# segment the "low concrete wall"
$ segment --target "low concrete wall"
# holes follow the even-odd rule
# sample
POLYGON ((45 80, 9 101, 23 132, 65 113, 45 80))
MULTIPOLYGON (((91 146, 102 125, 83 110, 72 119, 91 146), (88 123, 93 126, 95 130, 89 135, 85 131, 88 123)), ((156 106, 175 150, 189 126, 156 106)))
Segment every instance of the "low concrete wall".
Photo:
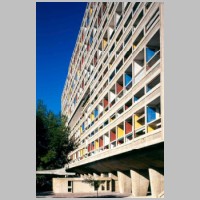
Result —
POLYGON ((77 193, 92 192, 97 192, 95 191, 94 191, 94 187, 93 187, 86 183, 84 183, 81 181, 73 181, 73 193, 77 193))
MULTIPOLYGON (((85 179, 81 178, 53 178, 53 192, 56 193, 80 193, 97 192, 94 189, 94 187, 89 185, 89 184, 82 182, 85 179), (70 181, 72 182, 70 186, 68 186, 68 181, 70 181), (68 191, 69 187, 72 190, 68 191)), ((101 187, 100 185, 99 192, 107 192, 106 187, 106 183, 104 183, 104 185, 105 189, 103 190, 102 191, 101 187)), ((106 177, 104 178, 98 178, 100 179, 104 179, 106 180, 111 178, 106 177)), ((110 184, 110 190, 108 191, 111 191, 111 186, 110 184)))

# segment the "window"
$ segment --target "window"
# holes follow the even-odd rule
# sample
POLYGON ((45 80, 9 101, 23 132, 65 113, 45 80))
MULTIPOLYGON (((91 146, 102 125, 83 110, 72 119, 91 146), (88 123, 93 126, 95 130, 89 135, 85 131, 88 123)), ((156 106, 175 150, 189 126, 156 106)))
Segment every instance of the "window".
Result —
POLYGON ((141 2, 136 2, 134 5, 132 10, 133 14, 135 13, 140 3, 141 2))
POLYGON ((124 2, 125 6, 124 10, 124 14, 128 8, 129 7, 131 3, 129 2, 124 2))
POLYGON ((124 29, 125 27, 126 29, 129 24, 132 18, 132 13, 131 13, 128 18, 124 25, 124 29))
POLYGON ((112 81, 113 77, 114 79, 115 73, 115 69, 111 74, 109 78, 109 81, 112 81))
POLYGON ((147 11, 152 3, 153 2, 147 2, 145 5, 145 7, 146 11, 147 11))
POLYGON ((140 22, 144 15, 143 10, 142 10, 135 21, 133 25, 134 28, 136 28, 140 22))
POLYGON ((147 92, 151 91, 154 87, 160 83, 160 75, 158 76, 151 81, 151 82, 147 84, 146 90, 147 92))
POLYGON ((127 42, 128 42, 132 35, 132 30, 131 30, 126 37, 124 41, 124 46, 125 46, 127 42))
POLYGON ((159 15, 159 8, 158 8, 153 15, 146 25, 146 32, 153 26, 154 22, 158 19, 159 15))
POLYGON ((123 33, 123 31, 122 29, 116 39, 117 44, 120 39, 123 33))
POLYGON ((134 96, 134 102, 137 102, 143 95, 144 97, 144 88, 141 89, 141 90, 137 92, 134 96))
POLYGON ((68 181, 68 187, 71 186, 72 186, 72 181, 68 181))

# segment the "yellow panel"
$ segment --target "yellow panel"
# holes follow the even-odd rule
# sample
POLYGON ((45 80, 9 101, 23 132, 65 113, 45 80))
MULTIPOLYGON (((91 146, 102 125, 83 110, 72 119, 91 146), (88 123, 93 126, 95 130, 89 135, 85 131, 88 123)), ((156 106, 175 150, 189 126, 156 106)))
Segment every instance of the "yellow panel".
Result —
POLYGON ((107 41, 103 39, 103 48, 105 48, 107 44, 107 41))
POLYGON ((83 149, 81 149, 80 152, 80 156, 83 156, 83 149))
POLYGON ((150 132, 156 129, 152 128, 154 127, 149 126, 147 128, 147 132, 150 132))
POLYGON ((97 141, 95 141, 95 149, 98 149, 99 147, 99 142, 97 141))
POLYGON ((94 119, 94 114, 91 114, 90 117, 93 122, 94 119))
POLYGON ((119 127, 117 127, 117 134, 118 138, 122 138, 120 137, 124 136, 124 130, 119 127))
POLYGON ((133 45, 134 50, 137 46, 135 45, 133 45))
POLYGON ((82 127, 80 127, 80 131, 82 134, 82 127))
POLYGON ((91 7, 90 9, 90 15, 92 15, 92 11, 93 11, 91 7))
POLYGON ((86 149, 83 149, 83 155, 87 154, 86 153, 86 149))
POLYGON ((141 127, 143 125, 141 123, 137 122, 137 121, 139 117, 136 115, 133 117, 135 118, 134 123, 135 121, 135 129, 137 129, 141 127))

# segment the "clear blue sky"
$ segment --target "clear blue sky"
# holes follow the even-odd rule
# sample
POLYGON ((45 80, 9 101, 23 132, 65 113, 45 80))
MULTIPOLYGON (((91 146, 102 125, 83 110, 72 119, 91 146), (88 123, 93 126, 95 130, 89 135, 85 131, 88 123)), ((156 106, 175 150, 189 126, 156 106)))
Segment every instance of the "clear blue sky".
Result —
POLYGON ((61 111, 61 96, 68 70, 68 67, 74 48, 87 3, 83 2, 37 2, 36 5, 36 100, 41 99, 47 106, 47 108, 51 110, 57 114, 61 111))

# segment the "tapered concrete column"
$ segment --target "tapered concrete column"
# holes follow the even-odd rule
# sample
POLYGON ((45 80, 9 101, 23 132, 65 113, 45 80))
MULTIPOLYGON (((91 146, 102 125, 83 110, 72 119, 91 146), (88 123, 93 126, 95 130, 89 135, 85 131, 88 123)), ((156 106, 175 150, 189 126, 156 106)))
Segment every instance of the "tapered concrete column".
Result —
POLYGON ((126 172, 117 171, 118 178, 119 190, 120 193, 131 193, 131 181, 130 174, 124 173, 126 172))
POLYGON ((118 180, 118 177, 112 173, 109 173, 109 177, 115 180, 118 180))
POLYGON ((82 174, 80 174, 80 178, 84 178, 84 175, 82 174))
POLYGON ((93 177, 96 178, 94 177, 99 177, 99 175, 95 173, 93 173, 93 177))
POLYGON ((139 196, 146 196, 147 194, 149 183, 148 174, 148 170, 144 171, 145 170, 140 171, 142 170, 130 170, 131 175, 132 187, 132 195, 136 197, 139 196))
POLYGON ((150 180, 151 188, 151 192, 153 197, 158 197, 159 194, 164 191, 164 177, 163 168, 162 170, 158 169, 151 169, 150 167, 149 172, 150 180))

